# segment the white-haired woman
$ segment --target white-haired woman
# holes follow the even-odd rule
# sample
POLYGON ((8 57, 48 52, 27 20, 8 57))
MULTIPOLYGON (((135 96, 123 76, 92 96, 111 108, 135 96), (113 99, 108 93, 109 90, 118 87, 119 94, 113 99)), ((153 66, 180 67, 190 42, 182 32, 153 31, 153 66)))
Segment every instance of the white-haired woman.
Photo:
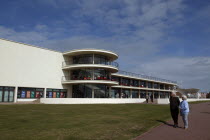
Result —
POLYGON ((187 101, 187 97, 184 95, 183 94, 182 99, 183 100, 180 104, 180 111, 184 124, 184 129, 187 129, 188 127, 188 119, 189 109, 189 105, 187 101))

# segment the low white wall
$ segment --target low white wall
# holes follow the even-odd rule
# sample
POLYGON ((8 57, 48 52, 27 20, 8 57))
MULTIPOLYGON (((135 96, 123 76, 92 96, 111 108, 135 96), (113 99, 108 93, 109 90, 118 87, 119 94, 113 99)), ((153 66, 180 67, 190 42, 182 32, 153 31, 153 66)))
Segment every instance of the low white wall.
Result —
MULTIPOLYGON (((210 99, 187 99, 188 102, 199 101, 210 101, 210 99)), ((181 102, 181 99, 180 100, 181 102)))
MULTIPOLYGON (((169 104, 169 99, 167 98, 165 99, 157 99, 157 103, 160 104, 169 104)), ((188 102, 201 101, 210 101, 210 99, 187 99, 188 102)), ((181 97, 180 100, 181 101, 182 101, 181 97)))
POLYGON ((123 99, 107 98, 41 98, 40 101, 40 103, 49 104, 116 104, 133 103, 141 103, 145 101, 145 99, 123 99))
POLYGON ((157 104, 169 104, 169 98, 165 98, 163 99, 162 97, 161 99, 157 99, 157 104))
POLYGON ((31 102, 36 100, 38 99, 17 99, 18 102, 31 102))

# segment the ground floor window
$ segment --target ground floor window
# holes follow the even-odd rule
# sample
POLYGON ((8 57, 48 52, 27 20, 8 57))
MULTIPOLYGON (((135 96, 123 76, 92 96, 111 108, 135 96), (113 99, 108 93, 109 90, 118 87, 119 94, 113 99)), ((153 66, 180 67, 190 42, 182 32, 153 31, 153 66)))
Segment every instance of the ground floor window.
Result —
POLYGON ((122 98, 131 98, 130 90, 124 89, 123 88, 121 95, 122 93, 121 97, 122 95, 122 98))
POLYGON ((146 91, 142 90, 140 90, 140 98, 145 98, 146 96, 146 91))
POLYGON ((47 89, 46 98, 66 98, 67 96, 67 90, 65 89, 47 89))
POLYGON ((159 98, 159 93, 155 91, 154 93, 154 97, 155 99, 159 98))
POLYGON ((169 92, 160 92, 160 98, 169 98, 169 92))
POLYGON ((7 87, 3 86, 5 87, 1 86, 0 87, 0 102, 13 102, 14 100, 14 91, 15 87, 7 87))
POLYGON ((133 90, 132 93, 132 98, 139 98, 138 90, 133 90))
POLYGON ((79 84, 77 85, 73 85, 73 94, 72 94, 73 96, 71 97, 76 98, 110 98, 109 94, 109 90, 107 86, 106 85, 98 84, 79 84))
POLYGON ((34 88, 22 87, 18 87, 18 91, 17 98, 42 98, 44 94, 44 88, 34 88))
POLYGON ((118 88, 112 88, 110 96, 110 98, 120 98, 120 89, 118 88))

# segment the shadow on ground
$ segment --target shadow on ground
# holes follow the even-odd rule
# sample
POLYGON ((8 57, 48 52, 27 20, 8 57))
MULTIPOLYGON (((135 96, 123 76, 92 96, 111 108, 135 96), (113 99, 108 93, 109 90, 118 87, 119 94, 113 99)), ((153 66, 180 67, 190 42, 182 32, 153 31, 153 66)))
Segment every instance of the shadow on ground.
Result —
MULTIPOLYGON (((162 123, 165 125, 167 125, 171 127, 174 127, 174 125, 162 120, 155 120, 162 123)), ((179 127, 177 128, 183 128, 181 127, 177 126, 179 127)))

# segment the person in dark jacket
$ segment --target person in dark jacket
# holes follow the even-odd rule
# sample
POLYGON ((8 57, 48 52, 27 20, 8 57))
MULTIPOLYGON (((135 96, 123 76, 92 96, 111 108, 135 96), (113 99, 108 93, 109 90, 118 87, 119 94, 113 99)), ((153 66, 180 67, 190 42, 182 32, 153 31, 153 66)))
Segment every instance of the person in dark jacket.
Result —
POLYGON ((179 109, 180 101, 178 97, 177 98, 175 93, 172 93, 170 97, 170 109, 171 115, 173 119, 174 123, 174 126, 175 128, 178 127, 178 121, 179 109))

